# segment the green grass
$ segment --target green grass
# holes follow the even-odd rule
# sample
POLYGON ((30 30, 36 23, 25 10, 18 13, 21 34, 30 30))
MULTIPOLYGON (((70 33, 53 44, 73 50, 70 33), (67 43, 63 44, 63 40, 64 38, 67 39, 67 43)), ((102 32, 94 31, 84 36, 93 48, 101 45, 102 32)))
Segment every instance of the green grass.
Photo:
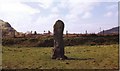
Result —
POLYGON ((2 65, 4 69, 26 69, 24 68, 31 69, 118 69, 118 45, 116 44, 112 45, 108 45, 94 46, 73 46, 65 47, 65 55, 69 57, 69 58, 73 58, 75 59, 67 60, 52 60, 51 58, 52 52, 52 48, 46 48, 38 47, 40 48, 32 47, 19 47, 15 46, 11 47, 7 47, 3 46, 2 49, 3 56, 2 65))

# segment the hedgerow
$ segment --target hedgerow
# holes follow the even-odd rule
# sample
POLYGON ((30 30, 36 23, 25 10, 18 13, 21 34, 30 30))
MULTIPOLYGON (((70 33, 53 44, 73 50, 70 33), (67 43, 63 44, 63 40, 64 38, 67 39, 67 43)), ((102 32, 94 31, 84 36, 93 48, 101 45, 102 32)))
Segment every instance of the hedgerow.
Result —
MULTIPOLYGON (((118 44, 119 42, 119 37, 117 36, 112 35, 114 36, 98 36, 92 35, 94 36, 86 36, 72 37, 66 37, 62 38, 64 39, 64 45, 67 46, 82 45, 102 45, 105 44, 103 45, 108 44, 118 44)), ((8 46, 13 45, 27 46, 30 47, 28 46, 40 47, 53 47, 54 41, 52 35, 51 37, 47 37, 33 38, 2 38, 2 45, 4 46, 8 45, 6 46, 10 45, 8 46)))

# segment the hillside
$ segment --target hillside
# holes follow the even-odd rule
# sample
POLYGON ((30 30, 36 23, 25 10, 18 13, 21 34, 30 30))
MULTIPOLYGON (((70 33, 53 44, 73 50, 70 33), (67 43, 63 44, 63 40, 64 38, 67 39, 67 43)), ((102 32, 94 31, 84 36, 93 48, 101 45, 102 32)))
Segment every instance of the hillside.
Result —
POLYGON ((0 27, 1 25, 0 29, 2 30, 2 35, 5 36, 13 36, 15 32, 17 32, 9 23, 2 20, 0 20, 0 27))
POLYGON ((104 34, 102 33, 107 34, 118 34, 119 32, 119 27, 114 27, 114 28, 102 31, 97 34, 104 34))

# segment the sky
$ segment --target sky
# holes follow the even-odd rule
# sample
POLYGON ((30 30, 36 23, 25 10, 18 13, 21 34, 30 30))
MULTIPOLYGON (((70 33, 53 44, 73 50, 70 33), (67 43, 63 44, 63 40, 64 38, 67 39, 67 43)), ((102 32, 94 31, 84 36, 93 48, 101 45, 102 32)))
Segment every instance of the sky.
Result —
POLYGON ((23 33, 30 31, 36 31, 39 33, 43 33, 45 29, 46 33, 49 29, 52 33, 53 29, 53 26, 57 20, 62 20, 64 23, 65 25, 64 34, 67 30, 69 34, 70 33, 85 33, 86 29, 88 33, 96 33, 100 32, 100 27, 102 32, 102 30, 105 30, 118 26, 118 4, 117 0, 0 0, 0 19, 1 19, 10 23, 12 27, 16 29, 19 32, 25 32, 23 33))

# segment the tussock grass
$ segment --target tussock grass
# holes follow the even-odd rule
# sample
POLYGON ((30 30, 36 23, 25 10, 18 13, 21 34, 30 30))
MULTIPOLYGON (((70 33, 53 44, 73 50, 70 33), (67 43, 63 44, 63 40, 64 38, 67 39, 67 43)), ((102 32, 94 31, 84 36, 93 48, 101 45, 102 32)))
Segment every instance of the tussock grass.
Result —
POLYGON ((92 46, 73 46, 65 47, 65 55, 69 57, 71 59, 67 60, 52 60, 51 58, 52 52, 52 48, 46 47, 48 48, 42 47, 19 47, 15 46, 11 47, 7 47, 3 46, 2 48, 3 48, 2 54, 3 53, 3 61, 2 65, 4 69, 118 69, 118 45, 116 44, 112 45, 108 45, 92 46))

